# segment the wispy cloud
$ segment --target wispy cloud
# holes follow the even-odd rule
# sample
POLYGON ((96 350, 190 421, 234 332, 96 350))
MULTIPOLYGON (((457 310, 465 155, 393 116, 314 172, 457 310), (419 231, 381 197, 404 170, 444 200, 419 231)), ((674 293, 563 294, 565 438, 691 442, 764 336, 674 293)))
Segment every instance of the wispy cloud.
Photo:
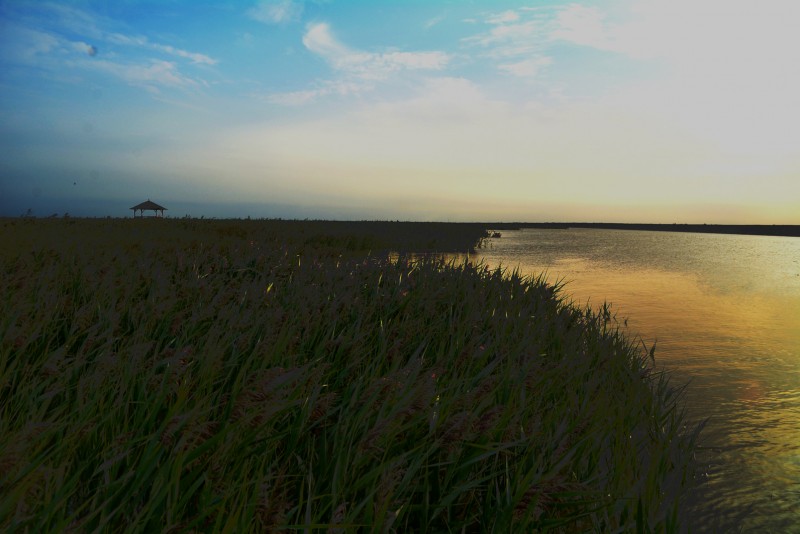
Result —
POLYGON ((270 102, 295 105, 309 102, 323 96, 357 94, 371 90, 376 83, 386 80, 391 76, 402 71, 439 71, 445 69, 451 59, 449 54, 439 51, 408 52, 394 51, 377 53, 358 50, 345 45, 334 36, 329 25, 325 23, 316 23, 308 26, 302 41, 307 50, 323 58, 340 75, 339 79, 322 82, 315 88, 293 92, 272 94, 267 98, 270 102))
POLYGON ((218 61, 204 54, 193 52, 191 52, 176 48, 169 45, 153 44, 151 45, 154 49, 179 57, 188 59, 194 63, 210 65, 215 65, 218 61))
POLYGON ((125 64, 104 60, 82 62, 80 66, 86 69, 104 72, 114 76, 132 85, 141 87, 153 93, 159 93, 159 87, 173 87, 182 88, 199 86, 199 82, 182 74, 174 62, 159 60, 152 60, 146 64, 125 64))
POLYGON ((71 6, 55 3, 47 2, 39 5, 39 15, 31 20, 35 25, 56 34, 63 35, 67 33, 77 34, 88 40, 103 44, 125 46, 152 50, 190 60, 194 63, 213 65, 218 61, 202 53, 188 51, 167 44, 151 41, 147 36, 135 34, 131 35, 112 30, 119 25, 112 19, 71 6))
POLYGON ((324 95, 331 94, 327 91, 318 89, 313 89, 311 90, 296 91, 290 92, 276 93, 272 93, 266 96, 266 100, 271 103, 286 106, 299 106, 307 104, 324 95))
POLYGON ((463 38, 461 42, 469 48, 477 48, 481 51, 477 55, 495 60, 496 68, 505 73, 532 80, 536 78, 554 62, 549 53, 552 13, 521 9, 507 11, 486 16, 482 22, 485 28, 482 32, 463 38))
POLYGON ((189 60, 193 63, 198 64, 215 65, 218 61, 202 53, 192 52, 188 51, 168 45, 152 42, 147 37, 139 35, 130 36, 118 33, 107 33, 102 35, 101 40, 111 44, 134 47, 152 50, 189 60))
POLYGON ((0 56, 5 60, 13 63, 30 64, 58 50, 62 47, 61 39, 44 31, 21 26, 13 23, 6 23, 3 27, 3 33, 0 37, 0 56))
POLYGON ((401 52, 395 51, 383 53, 374 53, 355 50, 345 45, 335 38, 328 24, 324 23, 317 23, 309 26, 303 38, 303 43, 308 50, 326 59, 334 69, 352 74, 360 78, 372 80, 385 79, 390 73, 402 70, 442 70, 450 60, 450 54, 438 51, 414 52, 401 52))
POLYGON ((303 38, 303 44, 311 51, 324 57, 334 59, 347 57, 353 55, 350 49, 336 39, 332 34, 329 25, 325 23, 317 23, 308 26, 307 30, 303 38))
POLYGON ((475 44, 485 47, 491 47, 492 56, 507 56, 510 49, 515 55, 518 51, 530 49, 541 44, 541 36, 544 30, 537 21, 528 21, 510 24, 496 24, 487 32, 465 38, 463 42, 475 44))
POLYGON ((558 13, 556 19, 557 27, 551 35, 556 38, 596 45, 602 45, 607 39, 603 13, 599 9, 575 4, 567 6, 558 13))
POLYGON ((431 18, 425 21, 423 25, 424 29, 430 29, 444 21, 447 17, 443 14, 431 18))
POLYGON ((502 64, 498 66, 499 69, 519 77, 528 78, 534 78, 538 76, 542 70, 552 64, 552 59, 549 57, 540 56, 513 63, 502 64))
POLYGON ((520 15, 515 11, 511 10, 507 10, 507 11, 489 16, 486 21, 491 24, 502 24, 519 21, 520 15))
POLYGON ((266 100, 271 103, 287 106, 299 106, 313 102, 320 98, 334 95, 338 96, 357 95, 369 90, 373 89, 373 86, 362 83, 355 83, 342 80, 328 80, 317 84, 314 88, 303 90, 278 93, 272 93, 266 96, 266 100))
POLYGON ((116 30, 114 21, 71 6, 43 2, 26 15, 6 22, 2 39, 2 56, 5 61, 34 66, 49 72, 63 75, 67 72, 94 71, 111 75, 128 84, 144 88, 152 93, 158 92, 158 87, 190 88, 205 85, 204 81, 184 73, 184 65, 215 65, 218 61, 208 55, 179 48, 172 45, 154 41, 143 35, 122 33, 116 30))
POLYGON ((302 14, 304 7, 302 1, 288 0, 261 0, 253 7, 247 11, 247 15, 251 18, 260 22, 271 24, 279 24, 299 20, 302 14))

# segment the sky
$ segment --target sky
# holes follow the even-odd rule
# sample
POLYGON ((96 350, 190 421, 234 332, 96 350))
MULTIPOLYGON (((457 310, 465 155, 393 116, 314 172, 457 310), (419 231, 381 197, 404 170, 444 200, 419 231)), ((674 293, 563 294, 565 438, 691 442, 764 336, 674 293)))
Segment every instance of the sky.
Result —
POLYGON ((130 207, 148 198, 168 208, 168 216, 242 217, 466 221, 549 221, 756 224, 800 224, 800 3, 793 0, 615 0, 598 1, 378 0, 132 1, 0 1, 0 216, 131 216, 130 207))

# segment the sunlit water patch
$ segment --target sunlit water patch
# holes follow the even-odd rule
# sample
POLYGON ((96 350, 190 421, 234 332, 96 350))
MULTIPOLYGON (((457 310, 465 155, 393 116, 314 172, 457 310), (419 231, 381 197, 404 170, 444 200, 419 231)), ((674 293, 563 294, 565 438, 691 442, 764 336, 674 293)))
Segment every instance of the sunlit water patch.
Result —
POLYGON ((691 514, 686 523, 694 531, 790 531, 800 525, 800 238, 580 229, 560 230, 525 229, 503 232, 502 238, 492 240, 473 259, 517 269, 527 274, 546 272, 551 281, 566 281, 565 290, 578 305, 612 303, 620 321, 632 336, 639 335, 648 347, 655 343, 657 363, 670 370, 676 383, 688 382, 685 399, 692 423, 707 419, 698 454, 702 467, 700 488, 691 497, 691 514))

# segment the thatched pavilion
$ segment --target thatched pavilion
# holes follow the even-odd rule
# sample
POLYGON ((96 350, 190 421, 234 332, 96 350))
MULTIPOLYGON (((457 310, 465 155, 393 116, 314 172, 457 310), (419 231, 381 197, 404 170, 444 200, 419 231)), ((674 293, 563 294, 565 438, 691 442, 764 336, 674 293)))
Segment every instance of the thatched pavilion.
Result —
POLYGON ((134 218, 138 217, 137 216, 137 211, 140 211, 139 216, 144 218, 144 211, 154 211, 153 217, 164 217, 164 211, 168 209, 155 203, 148 199, 148 200, 130 208, 130 209, 134 211, 134 218))

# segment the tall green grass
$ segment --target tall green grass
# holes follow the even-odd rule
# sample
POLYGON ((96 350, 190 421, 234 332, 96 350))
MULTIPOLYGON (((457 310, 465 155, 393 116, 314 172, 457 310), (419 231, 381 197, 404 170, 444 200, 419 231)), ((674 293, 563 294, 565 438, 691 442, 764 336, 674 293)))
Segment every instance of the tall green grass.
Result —
MULTIPOLYGON (((347 255, 335 235, 331 243, 295 228, 282 233, 240 222, 106 221, 7 223, 0 233, 10 246, 0 259, 0 530, 26 532, 64 531, 219 532, 302 530, 405 532, 614 531, 674 531, 680 529, 681 495, 692 482, 693 433, 685 429, 677 391, 652 367, 647 353, 621 335, 608 309, 594 311, 569 305, 558 288, 518 273, 434 259, 388 258, 355 250, 347 255)), ((370 239, 392 242, 388 234, 370 239)))

